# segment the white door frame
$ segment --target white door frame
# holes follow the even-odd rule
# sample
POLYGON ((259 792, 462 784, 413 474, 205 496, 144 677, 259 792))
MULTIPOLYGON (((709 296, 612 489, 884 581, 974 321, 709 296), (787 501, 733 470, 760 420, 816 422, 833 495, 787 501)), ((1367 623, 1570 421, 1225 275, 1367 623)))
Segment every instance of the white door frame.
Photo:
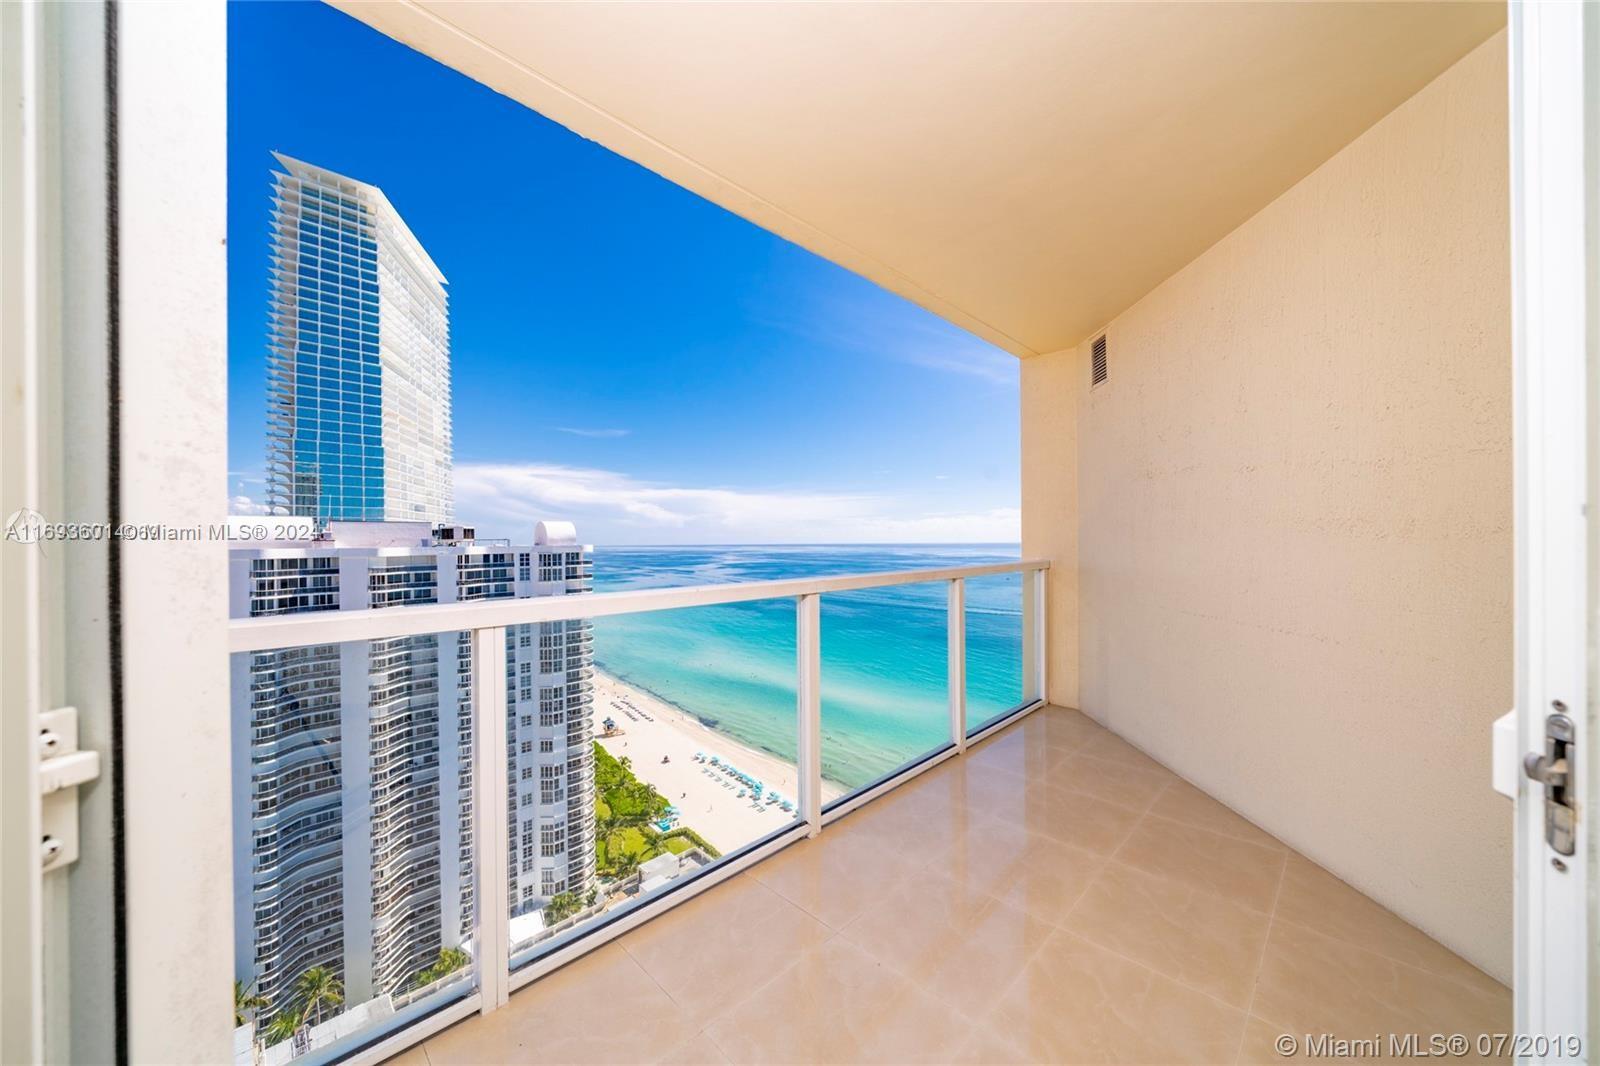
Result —
MULTIPOLYGON (((38 223, 50 182, 47 150, 43 10, 37 5, 9 4, 0 9, 0 510, 0 524, 18 507, 41 508, 44 465, 42 379, 48 315, 44 287, 48 241, 38 223)), ((38 740, 43 699, 42 557, 31 546, 0 541, 0 1062, 32 1062, 42 1058, 44 1042, 43 981, 44 894, 39 851, 41 829, 38 740)))
POLYGON ((131 1062, 212 1063, 232 1058, 233 927, 230 684, 227 638, 227 544, 204 532, 227 514, 226 8, 208 0, 116 4, 117 397, 120 462, 114 487, 123 523, 200 531, 196 540, 127 539, 120 546, 121 787, 124 864, 126 1049, 131 1062))
POLYGON ((23 506, 50 522, 102 529, 76 543, 0 543, 0 1062, 222 1062, 231 1059, 232 891, 229 794, 226 544, 208 539, 112 538, 105 523, 180 530, 210 527, 226 514, 226 43, 224 6, 211 2, 57 4, 18 0, 0 10, 0 380, 0 524, 23 506), (79 861, 41 874, 39 715, 62 706, 76 706, 80 746, 100 753, 101 777, 79 790, 79 861))
MULTIPOLYGON (((1588 893, 1595 853, 1592 810, 1594 693, 1588 660, 1595 640, 1591 545, 1595 520, 1586 510, 1594 472, 1588 459, 1595 422, 1593 324, 1597 305, 1592 274, 1596 197, 1586 146, 1592 151, 1595 115, 1585 87, 1593 89, 1596 7, 1587 4, 1513 3, 1510 9, 1510 122, 1512 181, 1516 539, 1517 758, 1544 751, 1547 717, 1564 709, 1575 729, 1573 769, 1579 816, 1573 855, 1561 856, 1544 839, 1546 786, 1518 771, 1515 859, 1515 1031, 1530 1037, 1578 1037, 1587 1060, 1597 1057, 1590 1049, 1591 914, 1588 893)), ((1566 1050, 1522 1048, 1529 1058, 1572 1061, 1566 1050)))

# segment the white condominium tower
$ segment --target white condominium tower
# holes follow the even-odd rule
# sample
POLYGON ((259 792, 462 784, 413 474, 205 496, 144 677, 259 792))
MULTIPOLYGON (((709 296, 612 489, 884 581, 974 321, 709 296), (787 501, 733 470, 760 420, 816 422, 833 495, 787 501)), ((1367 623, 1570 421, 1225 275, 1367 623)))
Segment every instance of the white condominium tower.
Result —
POLYGON ((268 502, 276 513, 348 521, 446 521, 453 513, 448 311, 444 277, 380 189, 279 154, 284 171, 275 173, 268 385, 268 502))
MULTIPOLYGON (((246 617, 585 592, 591 586, 590 552, 565 523, 540 523, 532 545, 477 540, 469 527, 449 525, 453 509, 449 340, 444 278, 380 189, 280 155, 274 197, 268 400, 268 497, 274 512, 316 519, 317 540, 252 546, 231 551, 231 615, 246 617)), ((296 982, 309 968, 326 967, 341 981, 347 1008, 412 991, 445 948, 471 947, 476 911, 473 893, 471 654, 467 633, 300 647, 234 657, 232 667, 237 977, 269 1002, 257 1018, 263 1024, 296 1007, 296 982)), ((509 860, 512 914, 538 909, 560 892, 586 895, 594 885, 591 627, 573 622, 510 627, 507 637, 509 860)))
MULTIPOLYGON (((269 1000, 264 1020, 291 1006, 298 975, 319 965, 339 974, 349 1006, 412 989, 417 974, 437 961, 441 949, 467 945, 473 934, 471 653, 468 633, 315 646, 235 656, 232 663, 236 917, 237 976, 269 1000)), ((321 538, 231 551, 231 616, 244 617, 579 593, 592 587, 592 552, 565 523, 540 523, 531 546, 475 540, 472 530, 415 523, 329 523, 321 538)), ((538 908, 559 892, 588 893, 595 875, 592 721, 592 624, 575 620, 507 628, 509 902, 513 916, 538 908)))

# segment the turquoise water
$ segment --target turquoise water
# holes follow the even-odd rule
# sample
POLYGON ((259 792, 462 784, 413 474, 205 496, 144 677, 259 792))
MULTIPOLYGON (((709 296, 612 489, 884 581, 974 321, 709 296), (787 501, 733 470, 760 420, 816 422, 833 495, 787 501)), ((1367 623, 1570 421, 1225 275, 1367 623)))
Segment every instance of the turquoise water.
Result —
MULTIPOLYGON (((946 627, 947 584, 939 582, 825 595, 822 601, 822 767, 825 778, 854 789, 948 742, 946 627)), ((670 702, 734 738, 793 762, 796 754, 795 606, 792 598, 596 619, 595 655, 599 668, 670 702)), ((597 591, 767 580, 792 577, 934 568, 1016 560, 1016 545, 894 546, 845 546, 596 548, 595 573, 597 591)), ((1018 706, 1021 700, 1021 582, 1014 573, 966 581, 968 728, 1018 706)))

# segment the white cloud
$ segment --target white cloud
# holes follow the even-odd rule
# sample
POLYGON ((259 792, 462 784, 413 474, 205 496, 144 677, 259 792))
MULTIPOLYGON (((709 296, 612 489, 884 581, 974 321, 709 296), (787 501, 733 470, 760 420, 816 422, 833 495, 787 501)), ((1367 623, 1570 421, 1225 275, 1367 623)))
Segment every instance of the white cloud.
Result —
POLYGON ((229 514, 242 516, 265 515, 270 513, 270 509, 263 503, 257 501, 246 495, 236 495, 230 498, 229 514))
POLYGON ((541 518, 576 521, 583 538, 602 543, 1014 542, 1020 537, 1020 509, 996 508, 957 512, 918 508, 915 501, 895 497, 858 494, 663 485, 640 481, 617 472, 546 464, 467 463, 455 467, 456 515, 496 534, 517 536, 541 518))
POLYGON ((559 432, 565 433, 582 437, 604 439, 625 437, 630 434, 631 430, 623 428, 597 428, 593 429, 569 427, 553 427, 559 432))

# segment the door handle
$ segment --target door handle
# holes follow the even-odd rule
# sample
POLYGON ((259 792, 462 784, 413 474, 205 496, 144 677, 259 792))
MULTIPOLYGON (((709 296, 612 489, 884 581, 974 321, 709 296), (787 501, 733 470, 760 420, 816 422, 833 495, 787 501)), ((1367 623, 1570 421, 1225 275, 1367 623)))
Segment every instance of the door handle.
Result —
POLYGON ((1528 777, 1551 788, 1565 787, 1568 783, 1568 764, 1566 758, 1551 759, 1549 755, 1542 755, 1529 752, 1524 758, 1524 770, 1528 777))
POLYGON ((1545 785, 1545 837, 1550 847, 1560 855, 1570 856, 1575 853, 1576 822, 1576 806, 1572 797, 1572 775, 1571 760, 1577 756, 1573 742, 1575 734, 1573 722, 1565 713, 1565 705, 1555 702, 1556 712, 1546 716, 1545 753, 1528 753, 1523 760, 1524 773, 1531 779, 1545 785))

